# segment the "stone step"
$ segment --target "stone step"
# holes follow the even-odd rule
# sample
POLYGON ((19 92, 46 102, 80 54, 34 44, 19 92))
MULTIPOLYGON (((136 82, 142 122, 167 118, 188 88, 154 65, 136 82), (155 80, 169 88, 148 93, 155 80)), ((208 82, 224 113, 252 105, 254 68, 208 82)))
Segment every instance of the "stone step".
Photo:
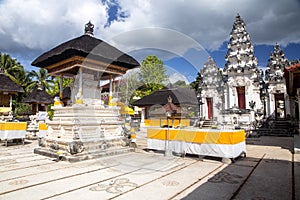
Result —
POLYGON ((202 125, 202 128, 211 128, 214 124, 215 126, 215 121, 207 120, 205 120, 202 125))
POLYGON ((259 130, 257 131, 256 129, 255 133, 261 136, 291 136, 293 135, 292 132, 289 131, 285 129, 280 130, 278 129, 271 129, 269 130, 259 130))
POLYGON ((38 148, 34 149, 34 153, 45 156, 57 159, 58 160, 71 162, 77 162, 85 160, 93 159, 102 157, 107 156, 111 156, 119 154, 127 153, 135 151, 134 150, 134 148, 128 147, 114 147, 116 148, 111 148, 104 150, 100 150, 100 149, 92 151, 85 151, 85 152, 73 155, 71 155, 57 154, 57 153, 46 148, 38 148))

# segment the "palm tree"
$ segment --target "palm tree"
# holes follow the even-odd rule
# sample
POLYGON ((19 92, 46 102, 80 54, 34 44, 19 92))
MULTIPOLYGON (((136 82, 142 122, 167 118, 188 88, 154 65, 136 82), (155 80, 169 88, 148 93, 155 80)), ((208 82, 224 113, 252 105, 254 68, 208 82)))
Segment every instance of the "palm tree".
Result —
POLYGON ((3 72, 12 80, 17 83, 17 84, 22 85, 21 82, 23 79, 22 75, 23 75, 26 73, 23 67, 20 63, 18 63, 16 59, 12 59, 8 54, 1 54, 0 52, 0 67, 3 72))
POLYGON ((51 89, 51 88, 53 85, 54 84, 53 77, 51 77, 48 73, 46 69, 42 68, 40 68, 39 71, 32 70, 32 71, 28 73, 27 77, 33 81, 27 86, 27 90, 30 91, 38 88, 39 86, 46 90, 48 93, 51 89))

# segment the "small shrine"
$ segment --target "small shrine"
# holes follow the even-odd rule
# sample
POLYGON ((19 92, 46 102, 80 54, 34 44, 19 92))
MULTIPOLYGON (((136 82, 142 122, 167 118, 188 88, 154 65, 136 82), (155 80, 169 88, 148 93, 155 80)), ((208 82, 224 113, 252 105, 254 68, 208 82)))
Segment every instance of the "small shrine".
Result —
POLYGON ((52 102, 53 104, 53 97, 50 95, 44 90, 39 86, 39 87, 31 92, 23 101, 25 103, 31 104, 32 108, 32 112, 30 113, 33 114, 29 116, 30 122, 27 127, 27 137, 32 138, 30 137, 35 137, 37 133, 39 130, 39 124, 44 123, 48 120, 48 116, 47 111, 48 111, 48 107, 52 102))
POLYGON ((133 150, 126 146, 126 142, 127 136, 122 129, 123 123, 119 117, 119 107, 113 105, 111 101, 113 99, 112 86, 113 79, 118 76, 125 74, 127 70, 138 67, 139 63, 132 57, 101 40, 94 37, 93 33, 94 25, 90 22, 85 25, 85 30, 84 35, 61 44, 40 56, 33 61, 31 65, 47 69, 49 74, 60 78, 62 83, 64 77, 73 78, 74 80, 71 86, 71 98, 69 102, 70 106, 63 106, 61 100, 63 97, 63 89, 61 83, 59 98, 55 98, 53 107, 54 113, 53 120, 48 122, 48 130, 45 138, 42 138, 40 142, 40 148, 35 149, 35 153, 63 159, 71 162, 124 152, 133 150), (100 80, 105 79, 110 80, 110 88, 109 92, 108 105, 105 105, 101 100, 101 95, 100 80))
POLYGON ((287 94, 286 81, 284 75, 285 67, 289 66, 289 61, 285 57, 284 51, 280 50, 278 43, 274 47, 274 51, 270 55, 265 73, 265 86, 264 88, 266 92, 264 101, 266 105, 266 116, 272 116, 276 119, 285 119, 290 113, 290 104, 289 95, 287 94))
POLYGON ((12 119, 12 104, 13 96, 18 93, 20 92, 24 92, 23 88, 18 85, 13 81, 6 75, 5 75, 3 70, 0 69, 0 112, 1 120, 7 120, 12 119))
POLYGON ((32 106, 32 114, 36 114, 41 111, 46 112, 44 111, 48 111, 48 104, 49 106, 52 102, 53 104, 53 97, 46 92, 46 91, 41 88, 38 88, 34 90, 22 101, 25 103, 31 104, 32 106))
POLYGON ((151 94, 133 102, 133 105, 142 108, 141 119, 142 126, 162 126, 167 125, 168 122, 166 120, 168 112, 173 120, 172 122, 174 126, 190 126, 190 121, 187 117, 188 113, 187 109, 192 106, 193 107, 197 107, 198 101, 195 94, 194 90, 187 88, 166 88, 156 91, 151 94))
POLYGON ((222 75, 220 70, 217 66, 215 62, 212 57, 209 57, 207 62, 205 63, 203 68, 200 72, 201 75, 202 73, 202 83, 198 89, 199 91, 200 108, 200 116, 204 116, 206 120, 213 120, 219 122, 217 123, 222 123, 223 118, 221 118, 217 116, 221 116, 223 111, 224 111, 224 104, 223 106, 224 97, 223 93, 224 89, 224 84, 222 75))

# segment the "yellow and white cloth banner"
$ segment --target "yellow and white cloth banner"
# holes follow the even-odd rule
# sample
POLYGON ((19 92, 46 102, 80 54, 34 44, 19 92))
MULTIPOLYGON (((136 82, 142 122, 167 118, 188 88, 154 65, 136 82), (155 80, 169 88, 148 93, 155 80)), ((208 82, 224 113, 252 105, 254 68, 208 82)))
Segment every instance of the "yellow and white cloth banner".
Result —
POLYGON ((172 151, 178 153, 202 155, 219 157, 232 158, 238 157, 241 153, 246 153, 245 134, 245 130, 205 130, 177 129, 157 128, 149 128, 147 131, 147 149, 165 150, 167 141, 171 147, 172 151))
POLYGON ((26 134, 27 123, 25 122, 0 122, 0 140, 17 139, 21 139, 25 138, 26 134))
POLYGON ((46 137, 46 136, 48 129, 47 124, 45 123, 41 123, 40 122, 39 127, 38 137, 43 138, 41 137, 46 137))

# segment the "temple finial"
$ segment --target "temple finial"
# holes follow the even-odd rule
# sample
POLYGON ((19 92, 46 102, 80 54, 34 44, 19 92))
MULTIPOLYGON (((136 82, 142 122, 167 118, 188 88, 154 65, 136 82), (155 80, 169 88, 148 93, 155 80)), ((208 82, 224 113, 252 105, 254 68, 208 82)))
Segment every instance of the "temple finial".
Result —
POLYGON ((94 34, 93 35, 94 27, 94 26, 91 22, 90 20, 86 25, 85 23, 85 35, 93 36, 94 34))

